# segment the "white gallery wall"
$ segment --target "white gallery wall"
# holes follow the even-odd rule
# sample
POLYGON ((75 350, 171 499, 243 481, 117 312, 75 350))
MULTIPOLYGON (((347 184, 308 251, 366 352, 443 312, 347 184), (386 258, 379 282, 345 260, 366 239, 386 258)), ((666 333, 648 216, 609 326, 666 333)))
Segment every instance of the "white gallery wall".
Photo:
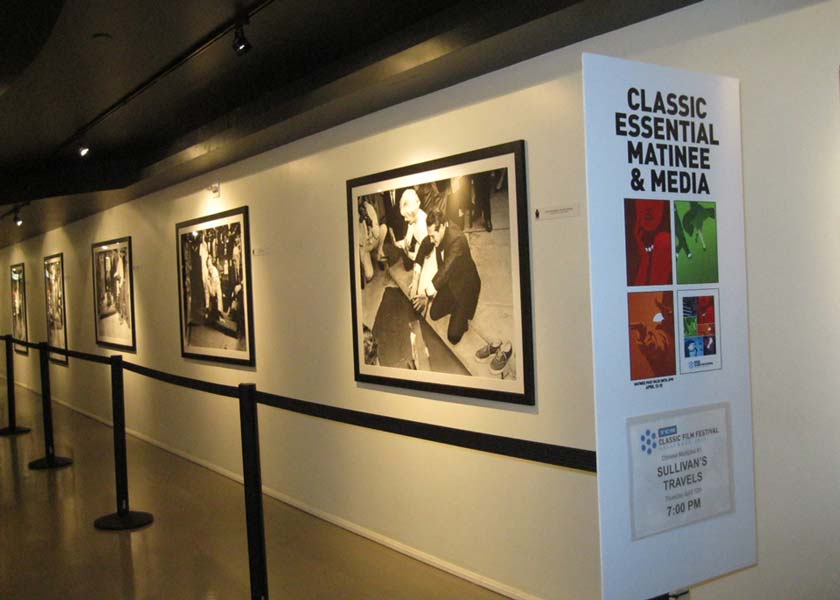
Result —
MULTIPOLYGON (((42 258, 64 252, 69 346, 75 350, 106 353, 94 344, 90 243, 132 235, 138 351, 125 358, 145 366, 220 383, 254 382, 263 391, 396 417, 586 449, 595 448, 580 54, 587 51, 735 77, 741 80, 743 159, 752 378, 759 566, 692 588, 695 600, 739 598, 840 598, 840 405, 840 371, 835 365, 840 289, 840 1, 707 1, 379 112, 124 205, 0 251, 0 273, 7 282, 10 264, 25 262, 30 340, 46 338, 42 258), (526 407, 354 383, 345 182, 350 178, 524 138, 529 200, 537 404, 526 407), (256 368, 229 367, 180 358, 174 223, 244 205, 250 207, 256 368), (576 205, 578 216, 536 222, 534 208, 576 205), (221 197, 214 200, 206 187, 221 180, 221 197)), ((600 595, 596 476, 373 431, 260 407, 263 482, 272 493, 313 512, 517 598, 592 599, 600 595)), ((127 424, 137 435, 235 477, 241 470, 238 406, 233 400, 177 389, 126 373, 127 424)), ((53 398, 102 420, 111 420, 108 370, 71 358, 69 367, 51 367, 53 398)), ((15 359, 19 383, 39 390, 36 353, 15 359)), ((0 330, 10 331, 9 283, 0 286, 0 330)), ((58 439, 57 452, 73 455, 58 439)))

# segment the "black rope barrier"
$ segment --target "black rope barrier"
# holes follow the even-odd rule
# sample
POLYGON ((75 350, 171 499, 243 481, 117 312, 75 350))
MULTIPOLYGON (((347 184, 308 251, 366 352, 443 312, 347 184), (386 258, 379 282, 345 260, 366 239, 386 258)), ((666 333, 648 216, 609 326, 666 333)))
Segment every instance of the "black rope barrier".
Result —
POLYGON ((8 426, 0 429, 0 436, 6 437, 29 433, 30 429, 26 427, 18 426, 16 420, 16 404, 14 378, 14 364, 13 339, 11 334, 3 337, 5 342, 6 366, 7 396, 8 426))
POLYGON ((580 449, 441 426, 299 400, 258 391, 257 398, 260 403, 282 409, 311 416, 450 445, 548 464, 592 472, 596 472, 596 456, 594 451, 580 449))
POLYGON ((240 418, 243 465, 243 474, 245 497, 251 595, 252 600, 268 600, 267 564, 263 507, 258 424, 257 393, 255 384, 240 384, 239 389, 240 418))
MULTIPOLYGON (((266 392, 257 391, 257 402, 292 412, 396 434, 547 464, 575 469, 593 473, 597 471, 596 455, 594 451, 448 427, 375 414, 290 398, 266 392)), ((227 397, 238 398, 240 392, 237 386, 217 384, 169 373, 123 361, 123 369, 177 386, 227 397)), ((49 351, 103 364, 110 364, 110 358, 102 356, 47 346, 49 351)), ((25 342, 4 336, 14 342, 41 349, 41 345, 25 342)))
MULTIPOLYGON (((100 529, 119 530, 140 527, 154 522, 151 514, 129 510, 123 371, 127 370, 166 383, 203 392, 239 399, 251 595, 252 600, 268 600, 267 566, 262 495, 257 403, 305 415, 396 434, 536 462, 596 473, 596 455, 593 451, 436 425, 299 400, 256 390, 255 384, 224 385, 172 374, 130 363, 117 354, 108 357, 22 341, 7 335, 7 384, 11 391, 14 385, 13 367, 9 367, 9 350, 13 343, 39 349, 45 441, 47 457, 30 463, 30 468, 54 468, 72 464, 72 459, 55 456, 53 444, 49 365, 49 352, 111 366, 112 398, 117 512, 98 518, 93 525, 100 529)), ((10 423, 13 423, 13 390, 11 393, 10 423)))
POLYGON ((151 513, 129 510, 126 431, 125 420, 124 387, 123 368, 124 364, 122 355, 112 355, 109 360, 111 373, 113 428, 117 509, 116 513, 106 515, 95 520, 94 525, 97 529, 106 530, 127 530, 134 529, 151 524, 154 519, 151 513))
POLYGON ((54 447, 51 394, 49 364, 49 346, 45 343, 38 344, 39 355, 43 420, 45 451, 45 457, 28 463, 29 468, 35 470, 55 469, 70 466, 74 462, 69 458, 55 455, 54 447))
POLYGON ((107 365, 110 364, 110 357, 76 351, 72 350, 49 346, 48 348, 50 352, 61 354, 83 360, 107 365))
POLYGON ((37 349, 40 347, 40 343, 31 342, 15 338, 12 335, 9 334, 2 336, 5 339, 9 339, 15 344, 13 345, 23 346, 28 348, 37 349))
POLYGON ((182 376, 171 374, 134 364, 126 361, 123 365, 126 370, 152 378, 169 384, 218 395, 235 398, 239 396, 239 391, 238 387, 228 385, 216 384, 182 376))

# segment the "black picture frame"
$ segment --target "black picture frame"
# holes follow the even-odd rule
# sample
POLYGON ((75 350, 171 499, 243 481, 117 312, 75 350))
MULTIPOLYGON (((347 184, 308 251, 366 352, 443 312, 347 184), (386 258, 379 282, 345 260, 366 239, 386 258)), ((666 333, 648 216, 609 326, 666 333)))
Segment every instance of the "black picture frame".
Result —
MULTIPOLYGON (((44 280, 47 341, 50 346, 67 349, 67 326, 66 303, 63 252, 44 257, 44 280)), ((62 354, 56 354, 51 352, 48 359, 52 362, 61 365, 69 365, 69 356, 62 354)))
POLYGON ((135 316, 132 238, 128 236, 94 243, 91 246, 92 275, 95 341, 97 345, 110 348, 136 352, 136 325, 135 316))
POLYGON ((525 166, 525 141, 519 140, 347 180, 347 204, 354 369, 355 381, 525 405, 535 404, 528 203, 525 166), (404 194, 407 213, 417 214, 415 225, 408 225, 413 216, 404 219, 409 235, 399 225, 399 206, 404 194), (432 231, 442 237, 436 247, 432 231), (419 299, 419 312, 412 299, 419 299), (441 224, 421 226, 427 221, 441 224))
POLYGON ((249 366, 255 366, 255 347, 253 317, 253 297, 251 274, 249 223, 248 207, 244 206, 219 213, 193 219, 175 224, 181 351, 182 357, 249 366), (205 261, 209 257, 218 274, 214 275, 205 261), (199 303, 194 294, 199 288, 202 290, 199 303))
MULTIPOLYGON (((28 342, 28 310, 26 296, 26 288, 25 263, 18 263, 10 266, 10 273, 12 317, 12 332, 14 338, 28 342)), ((23 355, 28 355, 29 351, 29 347, 14 344, 14 351, 23 355)))

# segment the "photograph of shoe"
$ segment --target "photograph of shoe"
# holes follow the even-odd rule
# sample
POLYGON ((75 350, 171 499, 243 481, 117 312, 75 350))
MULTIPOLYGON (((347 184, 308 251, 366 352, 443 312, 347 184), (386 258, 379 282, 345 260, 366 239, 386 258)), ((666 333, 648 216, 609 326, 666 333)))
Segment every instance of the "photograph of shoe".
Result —
POLYGON ((508 365, 513 354, 512 344, 510 342, 506 342, 500 346, 490 363, 490 372, 496 375, 502 374, 508 365))
POLYGON ((475 353, 475 360, 481 363, 485 363, 493 359, 502 344, 501 340, 495 340, 488 343, 484 346, 478 349, 475 353))

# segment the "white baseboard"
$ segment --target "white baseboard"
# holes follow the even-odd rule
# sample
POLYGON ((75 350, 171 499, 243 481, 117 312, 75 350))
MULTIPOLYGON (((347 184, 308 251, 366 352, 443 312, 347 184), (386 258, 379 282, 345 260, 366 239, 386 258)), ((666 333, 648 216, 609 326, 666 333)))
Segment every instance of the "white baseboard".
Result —
POLYGON ((237 473, 228 470, 210 462, 192 455, 182 450, 160 441, 136 430, 126 428, 128 434, 136 438, 166 451, 210 470, 227 478, 234 480, 240 484, 244 484, 243 476, 237 473))
MULTIPOLYGON (((474 572, 405 544, 325 511, 319 509, 267 486, 262 486, 264 494, 330 523, 380 544, 407 556, 497 593, 516 600, 540 600, 539 597, 530 594, 474 572)), ((149 436, 139 431, 127 428, 126 433, 136 438, 235 481, 243 485, 243 476, 228 470, 149 436)), ((113 426, 112 422, 88 411, 79 408, 59 399, 53 394, 53 401, 71 410, 109 427, 113 426)), ((15 384, 40 396, 40 392, 24 384, 15 384)))
MULTIPOLYGON (((22 383, 16 382, 15 381, 15 386, 17 387, 21 387, 35 394, 40 396, 40 390, 36 390, 30 386, 22 383)), ((4 375, 0 375, 0 379, 1 379, 6 382, 6 378, 4 375)))
POLYGON ((85 410, 72 405, 62 400, 57 398, 53 394, 52 398, 53 402, 98 422, 108 427, 113 427, 113 422, 107 419, 85 410))
POLYGON ((337 526, 357 534, 405 555, 499 594, 517 600, 541 600, 536 596, 532 595, 439 558, 410 546, 327 512, 320 510, 271 488, 264 486, 262 490, 265 494, 337 526))

